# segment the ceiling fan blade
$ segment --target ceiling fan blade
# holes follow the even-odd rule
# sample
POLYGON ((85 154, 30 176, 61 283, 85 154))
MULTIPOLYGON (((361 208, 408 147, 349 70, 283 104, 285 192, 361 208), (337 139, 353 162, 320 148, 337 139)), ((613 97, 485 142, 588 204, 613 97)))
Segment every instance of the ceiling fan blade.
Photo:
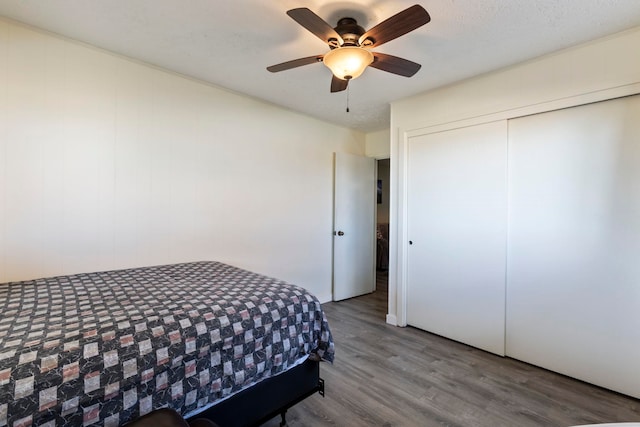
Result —
POLYGON ((315 35, 327 44, 337 47, 343 44, 343 38, 325 21, 309 9, 307 8, 297 8, 287 11, 286 13, 299 24, 315 35), (335 42, 331 43, 333 39, 335 42))
POLYGON ((334 76, 332 76, 331 87, 331 93, 333 93, 343 91, 347 89, 348 83, 350 81, 340 79, 334 76))
POLYGON ((412 31, 429 22, 431 19, 427 11, 421 5, 414 5, 378 24, 362 35, 358 41, 361 46, 367 39, 371 40, 372 44, 366 47, 376 47, 412 31))
POLYGON ((369 66, 395 74, 407 77, 413 76, 421 68, 420 64, 395 56, 381 53, 374 53, 374 61, 369 66))
POLYGON ((312 56, 293 60, 274 65, 267 67, 267 70, 271 72, 278 72, 310 64, 320 62, 322 61, 323 55, 315 55, 317 56, 312 56))

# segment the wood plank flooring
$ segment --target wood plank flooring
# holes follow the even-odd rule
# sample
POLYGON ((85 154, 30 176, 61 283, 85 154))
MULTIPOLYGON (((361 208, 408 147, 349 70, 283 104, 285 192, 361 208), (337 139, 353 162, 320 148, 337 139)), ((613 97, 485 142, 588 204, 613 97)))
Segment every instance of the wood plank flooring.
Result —
MULTIPOLYGON (((558 427, 607 422, 640 421, 640 401, 508 358, 504 358, 413 328, 398 328, 385 323, 387 299, 386 279, 383 275, 378 283, 378 290, 372 294, 345 301, 324 304, 336 345, 336 359, 334 365, 322 363, 321 375, 326 381, 326 397, 315 394, 287 412, 288 426, 386 426, 534 427, 543 426, 558 427)), ((278 417, 263 425, 269 427, 280 425, 278 417)))

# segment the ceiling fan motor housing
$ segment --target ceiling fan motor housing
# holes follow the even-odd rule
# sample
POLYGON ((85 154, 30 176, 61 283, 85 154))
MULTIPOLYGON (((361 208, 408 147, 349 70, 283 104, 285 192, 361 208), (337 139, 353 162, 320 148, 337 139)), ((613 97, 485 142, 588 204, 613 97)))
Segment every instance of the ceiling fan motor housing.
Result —
POLYGON ((359 25, 355 19, 349 17, 345 17, 340 19, 334 29, 342 38, 344 42, 343 46, 359 46, 358 39, 365 33, 365 29, 359 25))

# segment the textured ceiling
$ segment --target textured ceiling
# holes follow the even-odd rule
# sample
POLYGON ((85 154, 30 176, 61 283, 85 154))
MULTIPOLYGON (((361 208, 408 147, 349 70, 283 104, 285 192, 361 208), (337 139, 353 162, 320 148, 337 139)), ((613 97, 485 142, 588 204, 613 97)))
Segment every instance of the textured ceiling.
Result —
POLYGON ((333 26, 341 16, 355 17, 365 30, 417 2, 404 0, 363 0, 341 1, 301 0, 73 0, 0 0, 0 15, 78 40, 334 123, 365 131, 375 131, 389 127, 389 103, 405 97, 640 25, 640 0, 423 0, 418 2, 426 8, 433 19, 430 23, 374 50, 402 57, 422 64, 422 68, 413 78, 405 78, 370 68, 350 84, 349 95, 350 112, 346 113, 347 92, 329 93, 330 71, 321 64, 314 64, 274 74, 267 72, 266 66, 301 57, 326 53, 326 45, 287 16, 286 10, 298 7, 308 7, 333 26))

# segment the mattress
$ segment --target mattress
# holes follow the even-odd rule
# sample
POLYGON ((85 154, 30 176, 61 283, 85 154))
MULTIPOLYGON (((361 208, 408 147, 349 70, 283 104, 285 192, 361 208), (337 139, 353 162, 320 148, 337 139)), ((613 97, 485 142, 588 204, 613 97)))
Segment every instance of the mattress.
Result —
POLYGON ((318 300, 303 288, 218 262, 187 263, 82 274, 0 284, 0 426, 117 426, 160 407, 170 407, 183 414, 196 412, 261 380, 282 372, 308 356, 333 362, 334 346, 330 330, 318 300))

